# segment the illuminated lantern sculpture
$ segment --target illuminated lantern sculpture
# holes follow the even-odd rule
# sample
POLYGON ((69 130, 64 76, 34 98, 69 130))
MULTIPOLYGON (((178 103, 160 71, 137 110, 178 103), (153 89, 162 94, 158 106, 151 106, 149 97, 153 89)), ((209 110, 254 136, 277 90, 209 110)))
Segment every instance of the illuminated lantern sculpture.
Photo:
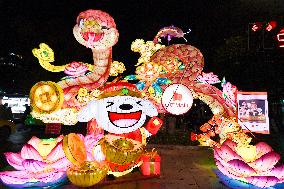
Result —
POLYGON ((87 122, 94 118, 95 118, 99 126, 109 133, 100 142, 101 145, 97 145, 94 150, 94 154, 99 151, 103 152, 105 158, 108 162, 111 169, 111 174, 118 175, 130 172, 134 165, 139 165, 139 158, 143 151, 144 147, 146 144, 146 138, 157 133, 163 122, 157 117, 158 113, 157 110, 149 100, 143 99, 140 92, 135 85, 125 82, 110 83, 104 87, 103 93, 99 96, 97 100, 90 101, 87 106, 80 111, 78 115, 78 120, 81 122, 87 122), (144 127, 146 121, 146 116, 152 117, 144 127))
POLYGON ((193 98, 191 93, 189 89, 185 86, 180 84, 175 84, 168 86, 165 90, 162 97, 162 104, 166 111, 172 114, 178 115, 186 113, 191 107, 193 102, 193 98))
POLYGON ((241 181, 240 185, 256 186, 262 188, 273 186, 284 181, 284 165, 277 165, 280 159, 280 155, 273 150, 269 145, 263 142, 260 142, 255 145, 250 144, 252 139, 242 129, 236 120, 236 118, 226 118, 214 115, 213 118, 199 128, 205 133, 198 135, 192 134, 191 138, 194 140, 198 140, 203 142, 208 145, 213 147, 214 151, 214 156, 217 168, 220 172, 216 171, 217 174, 222 181, 230 187, 230 183, 226 182, 228 179, 237 180, 233 182, 241 181), (215 134, 220 136, 220 142, 210 139, 216 135, 215 134))
POLYGON ((153 148, 151 152, 147 152, 143 154, 141 158, 143 162, 141 166, 140 167, 141 173, 146 176, 153 175, 160 175, 160 163, 161 159, 158 153, 157 153, 153 148))
POLYGON ((282 47, 283 49, 284 45, 284 28, 282 29, 281 29, 279 33, 277 35, 277 39, 279 42, 279 47, 282 47))
MULTIPOLYGON (((92 50, 92 52, 94 63, 90 64, 74 61, 68 64, 60 66, 56 66, 50 63, 54 62, 54 51, 46 44, 42 43, 39 45, 39 49, 36 48, 32 50, 34 56, 38 58, 40 65, 47 70, 53 72, 59 72, 64 71, 68 76, 63 78, 56 84, 51 82, 47 83, 45 88, 52 88, 54 92, 59 91, 59 93, 48 93, 44 90, 31 90, 30 95, 33 102, 32 105, 32 112, 33 117, 40 119, 45 123, 61 123, 67 125, 73 125, 77 123, 76 114, 78 110, 87 104, 88 101, 95 98, 98 93, 97 89, 105 83, 110 75, 116 75, 124 71, 126 67, 121 63, 116 61, 112 63, 112 47, 117 43, 119 35, 113 18, 109 14, 99 10, 86 10, 88 11, 81 12, 77 18, 73 31, 74 36, 79 43, 92 50), (85 91, 84 95, 81 95, 81 91, 85 91)), ((33 88, 42 84, 42 82, 38 82, 33 88)))
MULTIPOLYGON (((88 140, 92 139, 86 136, 85 139, 82 135, 71 133, 64 137, 63 144, 63 148, 67 158, 74 165, 67 169, 67 175, 69 180, 74 184, 81 187, 89 187, 94 185, 101 181, 107 174, 109 168, 107 164, 103 161, 98 162, 92 160, 88 162, 87 148, 92 148, 93 146, 88 146, 88 140)), ((93 142, 97 142, 97 140, 90 140, 93 142)))
POLYGON ((255 32, 261 30, 263 23, 261 22, 256 22, 252 25, 251 29, 255 32))
POLYGON ((265 29, 265 30, 269 32, 274 29, 276 28, 277 24, 277 22, 275 21, 269 21, 267 24, 267 25, 265 29))
POLYGON ((238 144, 230 140, 226 140, 221 146, 220 148, 214 147, 214 157, 216 161, 216 165, 221 172, 228 177, 234 179, 257 186, 257 187, 264 188, 268 187, 273 186, 278 183, 282 183, 284 180, 284 165, 276 165, 280 159, 280 155, 272 150, 272 148, 267 144, 263 142, 258 142, 255 146, 251 145, 246 145, 238 144))
POLYGON ((62 142, 63 136, 60 136, 54 139, 40 139, 34 136, 23 147, 20 152, 16 153, 10 152, 5 153, 7 161, 10 165, 16 169, 16 171, 8 171, 0 172, 0 178, 4 184, 8 186, 21 188, 26 187, 35 187, 33 186, 42 187, 51 186, 66 180, 66 172, 67 168, 71 165, 65 156, 64 152, 62 148, 62 142))

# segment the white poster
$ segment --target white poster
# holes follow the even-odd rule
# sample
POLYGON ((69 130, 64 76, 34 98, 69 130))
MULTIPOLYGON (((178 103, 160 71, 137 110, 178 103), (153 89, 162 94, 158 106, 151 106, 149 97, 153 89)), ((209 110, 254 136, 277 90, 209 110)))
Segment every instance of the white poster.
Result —
POLYGON ((237 94, 238 110, 238 121, 241 126, 242 126, 243 130, 258 133, 265 134, 269 134, 269 126, 268 107, 267 92, 238 92, 237 94))

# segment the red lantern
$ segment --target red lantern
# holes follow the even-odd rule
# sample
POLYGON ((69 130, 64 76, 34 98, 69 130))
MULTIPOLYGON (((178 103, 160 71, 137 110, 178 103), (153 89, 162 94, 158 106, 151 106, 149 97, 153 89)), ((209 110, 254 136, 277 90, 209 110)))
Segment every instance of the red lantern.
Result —
POLYGON ((253 24, 251 29, 255 32, 260 30, 262 26, 263 23, 261 22, 256 22, 253 24))
POLYGON ((141 157, 142 162, 143 160, 142 166, 141 164, 140 168, 142 175, 148 176, 153 175, 160 175, 160 163, 161 159, 157 152, 156 152, 153 148, 151 152, 147 152, 143 155, 141 157))
POLYGON ((283 27, 277 35, 277 39, 279 42, 279 47, 282 47, 283 49, 284 45, 284 29, 283 27))
POLYGON ((277 24, 277 22, 275 21, 272 21, 268 22, 268 23, 265 29, 265 30, 269 32, 270 31, 276 28, 277 24))

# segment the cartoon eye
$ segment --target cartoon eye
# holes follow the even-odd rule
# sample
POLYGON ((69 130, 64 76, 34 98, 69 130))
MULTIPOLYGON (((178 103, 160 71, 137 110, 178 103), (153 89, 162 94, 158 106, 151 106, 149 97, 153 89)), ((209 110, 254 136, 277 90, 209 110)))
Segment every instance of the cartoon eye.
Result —
POLYGON ((137 101, 136 103, 141 106, 142 106, 141 101, 137 101))
POLYGON ((106 26, 101 26, 101 29, 105 29, 108 30, 111 29, 106 26))
POLYGON ((107 108, 113 105, 115 103, 113 102, 106 102, 109 104, 105 107, 107 108))

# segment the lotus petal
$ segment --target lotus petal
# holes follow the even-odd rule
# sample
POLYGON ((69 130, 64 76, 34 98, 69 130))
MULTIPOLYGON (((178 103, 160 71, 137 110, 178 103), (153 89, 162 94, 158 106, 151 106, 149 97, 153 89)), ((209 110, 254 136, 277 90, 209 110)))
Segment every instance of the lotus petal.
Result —
POLYGON ((223 166, 222 163, 217 160, 216 163, 216 165, 218 168, 222 173, 230 178, 234 179, 238 179, 240 178, 233 173, 233 172, 228 170, 228 167, 223 166))
POLYGON ((22 147, 20 154, 21 152, 21 157, 24 159, 32 159, 42 161, 43 159, 41 155, 39 153, 32 145, 28 144, 27 144, 23 146, 23 149, 22 147))
POLYGON ((71 166, 71 162, 65 157, 62 158, 56 161, 51 164, 50 163, 50 167, 51 167, 56 170, 59 171, 65 171, 71 166))
POLYGON ((261 172, 266 171, 272 169, 275 165, 280 159, 280 155, 277 153, 273 151, 272 151, 265 154, 253 162, 249 163, 248 164, 252 167, 258 172, 261 172))
POLYGON ((255 145, 256 147, 257 155, 257 159, 263 155, 269 152, 273 151, 273 149, 266 143, 264 142, 260 142, 255 145))
POLYGON ((234 141, 228 139, 224 141, 222 145, 226 145, 232 149, 234 152, 237 145, 234 141))
POLYGON ((225 161, 227 162, 231 160, 236 159, 243 160, 242 157, 241 157, 234 151, 228 146, 226 145, 222 145, 221 148, 216 148, 216 151, 221 158, 225 161))
POLYGON ((229 166, 234 172, 238 173, 241 177, 245 177, 249 176, 253 174, 255 174, 255 172, 253 168, 251 168, 248 164, 243 161, 237 159, 233 159, 235 160, 232 160, 228 162, 229 166))
POLYGON ((93 148, 97 145, 100 139, 104 137, 102 136, 104 135, 100 134, 95 136, 93 135, 86 135, 84 139, 84 143, 88 152, 92 152, 93 148))
POLYGON ((65 178, 66 176, 65 172, 57 171, 53 171, 55 172, 45 172, 38 174, 34 175, 36 179, 40 181, 41 182, 47 183, 57 181, 57 180, 65 178))
POLYGON ((41 142, 42 140, 35 136, 34 136, 26 143, 32 145, 36 150, 37 148, 37 144, 41 142))
POLYGON ((5 172, 0 172, 0 179, 1 179, 3 183, 8 184, 22 184, 26 183, 30 180, 31 176, 25 171, 3 171, 5 172))
POLYGON ((57 161, 57 160, 62 158, 65 157, 65 154, 62 147, 62 141, 58 143, 57 144, 51 151, 47 156, 46 159, 50 162, 52 162, 57 161))
POLYGON ((228 167, 227 161, 226 163, 219 155, 216 151, 214 147, 213 155, 214 153, 214 158, 220 162, 223 166, 228 167))
POLYGON ((57 143, 61 142, 63 140, 64 136, 65 135, 61 135, 56 138, 57 143))
POLYGON ((94 161, 95 160, 92 154, 92 153, 87 151, 87 161, 94 161))
POLYGON ((283 181, 284 179, 284 165, 282 165, 277 167, 276 167, 271 170, 271 172, 270 176, 274 176, 278 178, 279 180, 283 181))
POLYGON ((19 170, 24 170, 24 167, 22 165, 23 159, 20 154, 20 153, 7 152, 5 153, 4 154, 6 158, 8 163, 16 169, 19 170))
POLYGON ((48 164, 45 162, 31 159, 27 159, 23 161, 23 166, 26 170, 27 172, 34 173, 40 172, 44 170, 48 164))
POLYGON ((273 176, 253 176, 245 178, 249 183, 259 187, 261 188, 265 188, 267 187, 274 186, 278 181, 279 183, 279 179, 273 176))

